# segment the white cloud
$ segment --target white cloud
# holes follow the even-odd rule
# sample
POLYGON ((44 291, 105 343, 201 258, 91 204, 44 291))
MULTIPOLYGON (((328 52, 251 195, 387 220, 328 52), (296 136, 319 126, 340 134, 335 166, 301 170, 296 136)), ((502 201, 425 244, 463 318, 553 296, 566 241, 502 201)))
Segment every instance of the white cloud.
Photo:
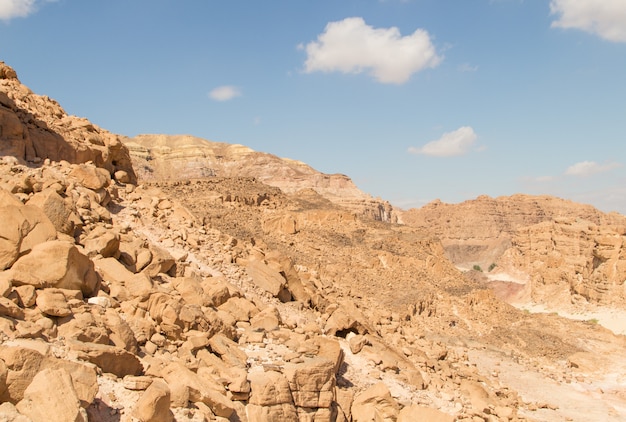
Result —
POLYGON ((13 18, 20 17, 25 17, 32 13, 36 10, 35 0, 0 0, 0 20, 9 20, 13 18))
POLYGON ((567 168, 564 175, 575 176, 580 176, 584 177, 599 173, 607 172, 613 169, 622 166, 618 163, 612 162, 604 164, 600 164, 596 162, 590 161, 584 161, 575 164, 567 168))
POLYGON ((420 148, 411 147, 407 150, 413 154, 420 154, 433 156, 444 157, 463 155, 467 153, 476 140, 477 136, 473 129, 469 126, 465 126, 451 132, 444 133, 440 139, 428 143, 420 148))
POLYGON ((427 68, 435 68, 443 59, 438 55, 427 31, 418 28, 412 35, 402 36, 397 27, 385 28, 374 28, 366 24, 361 17, 352 17, 339 21, 328 23, 323 33, 317 36, 317 40, 298 47, 306 50, 307 56, 304 69, 306 73, 318 71, 327 72, 360 73, 366 70, 377 80, 382 83, 402 84, 408 81, 412 74, 427 68))
POLYGON ((241 91, 238 87, 227 85, 221 86, 214 89, 209 93, 209 97, 214 100, 219 101, 227 101, 242 95, 241 91))
POLYGON ((551 0, 550 7, 551 13, 558 16, 557 20, 553 21, 551 26, 568 29, 570 28, 579 29, 599 36, 607 40, 615 42, 626 42, 626 1, 622 0, 551 0))

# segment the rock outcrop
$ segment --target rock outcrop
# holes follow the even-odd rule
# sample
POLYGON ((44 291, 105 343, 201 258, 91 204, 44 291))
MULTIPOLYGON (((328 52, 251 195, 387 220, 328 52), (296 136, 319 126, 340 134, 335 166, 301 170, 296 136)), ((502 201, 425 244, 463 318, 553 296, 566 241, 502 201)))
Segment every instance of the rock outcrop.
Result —
POLYGON ((120 137, 100 128, 83 118, 68 116, 59 104, 48 97, 35 94, 20 82, 15 71, 4 63, 0 61, 0 137, 3 141, 0 145, 0 154, 13 156, 24 162, 39 163, 46 159, 57 161, 65 160, 71 163, 79 163, 92 162, 98 167, 105 169, 114 177, 123 178, 125 182, 135 182, 135 175, 128 152, 122 143, 120 137))

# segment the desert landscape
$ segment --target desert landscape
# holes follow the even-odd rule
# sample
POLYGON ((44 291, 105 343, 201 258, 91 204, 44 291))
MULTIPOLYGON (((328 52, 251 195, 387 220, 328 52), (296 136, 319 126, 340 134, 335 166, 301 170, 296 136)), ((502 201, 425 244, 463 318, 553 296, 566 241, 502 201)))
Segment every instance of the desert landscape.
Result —
POLYGON ((242 145, 213 142, 188 135, 142 135, 131 138, 109 132, 83 118, 68 115, 58 102, 23 85, 12 67, 0 62, 0 249, 0 421, 299 421, 303 422, 426 421, 626 421, 626 217, 551 196, 516 195, 494 198, 483 196, 456 205, 435 201, 420 208, 402 210, 360 191, 347 175, 321 173, 304 163, 253 150, 242 145))

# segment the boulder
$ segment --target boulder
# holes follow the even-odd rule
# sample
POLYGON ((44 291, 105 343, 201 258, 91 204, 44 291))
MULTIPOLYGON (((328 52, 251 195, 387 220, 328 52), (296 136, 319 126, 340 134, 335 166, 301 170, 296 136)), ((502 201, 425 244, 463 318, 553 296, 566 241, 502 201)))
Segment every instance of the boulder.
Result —
POLYGON ((298 364, 286 364, 283 373, 289 384, 293 399, 295 405, 300 407, 317 408, 330 408, 331 404, 334 400, 335 376, 335 363, 329 359, 319 358, 309 359, 302 363, 298 364))
POLYGON ((162 369, 161 373, 170 388, 172 396, 172 406, 185 407, 188 401, 195 402, 202 402, 209 406, 215 415, 227 418, 231 416, 235 409, 234 404, 226 396, 226 392, 223 387, 213 380, 213 381, 206 376, 200 376, 178 362, 174 362, 162 369))
POLYGON ((170 409, 170 390, 167 384, 161 380, 154 380, 142 395, 133 408, 131 416, 141 422, 169 422, 174 421, 174 416, 170 409))
POLYGON ((6 200, 0 207, 0 217, 4 223, 0 227, 0 271, 9 268, 15 263, 19 256, 28 253, 36 244, 56 239, 56 230, 50 221, 46 216, 39 208, 32 206, 24 206, 20 202, 16 203, 12 200, 12 196, 2 189, 0 189, 3 193, 0 197, 6 200))
POLYGON ((256 330, 271 331, 277 330, 282 323, 281 317, 279 312, 277 308, 273 306, 268 306, 260 312, 253 317, 250 321, 251 327, 256 330))
POLYGON ((286 289, 286 280, 279 272, 262 261, 258 260, 249 260, 246 266, 246 270, 255 285, 266 291, 285 302, 291 298, 284 300, 282 299, 287 294, 291 296, 286 289))
POLYGON ((35 376, 39 371, 41 364, 44 359, 44 355, 31 348, 25 347, 18 347, 0 346, 0 360, 4 361, 7 369, 6 384, 7 388, 0 397, 1 402, 8 401, 14 404, 22 400, 25 390, 30 384, 35 376))
POLYGON ((37 306, 41 312, 47 315, 57 317, 63 317, 73 314, 69 306, 65 295, 62 290, 54 288, 45 288, 47 289, 38 290, 37 293, 36 302, 37 306))
POLYGON ((295 413, 295 408, 293 404, 293 400, 288 381, 281 373, 273 371, 264 372, 258 371, 249 371, 248 378, 251 388, 249 403, 256 406, 265 407, 279 405, 290 405, 295 413))
POLYGON ((36 245, 30 253, 19 258, 7 272, 14 285, 31 285, 37 288, 53 287, 72 290, 80 290, 86 297, 94 294, 99 286, 99 280, 91 260, 80 252, 73 243, 61 240, 53 240, 36 245))
POLYGON ((130 271, 122 264, 114 258, 108 257, 109 258, 95 259, 94 262, 95 268, 102 277, 103 281, 109 285, 110 293, 112 297, 123 301, 135 298, 145 299, 148 298, 153 289, 153 284, 151 279, 144 273, 140 273, 134 274, 130 271))
MULTIPOLYGON (((142 271, 150 277, 154 277, 161 273, 166 273, 170 272, 175 265, 175 259, 164 249, 150 243, 149 248, 151 255, 151 259, 150 263, 146 265, 142 271)), ((139 261, 139 255, 138 258, 139 261)))
POLYGON ((68 340, 67 342, 71 350, 77 352, 79 357, 92 363, 99 367, 104 372, 111 373, 121 378, 127 375, 139 375, 143 373, 143 366, 137 356, 119 347, 92 343, 86 343, 75 340, 68 340))
POLYGON ((381 382, 372 386, 356 395, 351 410, 353 422, 396 422, 400 410, 398 404, 391 395, 389 390, 385 384, 381 382))
POLYGON ((91 231, 87 236, 83 242, 84 248, 88 256, 93 256, 100 255, 105 258, 115 256, 118 254, 120 243, 120 237, 118 233, 112 230, 108 230, 101 226, 99 226, 91 231))
POLYGON ((74 167, 69 176, 76 178, 81 185, 91 190, 96 191, 109 185, 111 181, 110 173, 104 169, 98 168, 92 164, 81 164, 74 167))
POLYGON ((78 216, 74 213, 70 202, 59 195, 54 188, 49 188, 37 193, 28 200, 28 205, 40 208, 45 214, 54 226, 56 230, 64 234, 73 235, 75 224, 80 222, 78 216))
POLYGON ((66 371, 62 369, 44 369, 36 375, 29 386, 24 392, 24 397, 16 406, 17 410, 24 415, 30 418, 34 422, 48 422, 53 415, 55 421, 64 422, 87 422, 86 413, 81 409, 80 402, 74 388, 70 374, 66 371))
POLYGON ((240 349, 238 344, 221 333, 213 335, 209 341, 209 346, 212 351, 221 357, 222 360, 229 366, 234 366, 244 368, 246 367, 247 355, 240 349))

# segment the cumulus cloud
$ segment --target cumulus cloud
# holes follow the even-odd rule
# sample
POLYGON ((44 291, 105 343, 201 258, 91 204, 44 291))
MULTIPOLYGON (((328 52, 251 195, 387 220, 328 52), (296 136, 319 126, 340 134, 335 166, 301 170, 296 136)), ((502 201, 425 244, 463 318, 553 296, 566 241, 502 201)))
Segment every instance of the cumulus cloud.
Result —
POLYGON ((0 19, 8 21, 9 20, 18 17, 25 17, 32 13, 36 10, 36 4, 35 0, 0 0, 0 19))
POLYGON ((398 28, 372 28, 361 17, 352 17, 339 21, 328 23, 323 33, 317 36, 317 40, 299 47, 306 50, 307 56, 303 70, 308 73, 319 71, 324 72, 338 72, 354 74, 367 71, 378 81, 382 83, 402 84, 408 81, 412 74, 428 68, 435 68, 443 58, 438 55, 427 31, 418 28, 412 35, 402 36, 398 28))
POLYGON ((573 176, 580 176, 584 177, 600 173, 607 172, 615 168, 620 167, 620 164, 615 162, 611 162, 604 164, 600 164, 596 162, 592 161, 584 161, 575 164, 567 168, 564 175, 573 176))
POLYGON ((597 35, 607 40, 615 42, 626 42, 626 1, 622 0, 551 0, 550 7, 551 13, 558 16, 557 20, 553 21, 551 25, 553 27, 563 28, 567 29, 571 28, 578 29, 597 35))
POLYGON ((441 157, 445 157, 463 155, 467 153, 476 140, 477 136, 473 129, 469 126, 465 126, 451 132, 444 133, 440 139, 432 141, 419 148, 411 147, 407 150, 413 154, 420 154, 441 157))
POLYGON ((219 101, 227 101, 242 95, 241 91, 238 87, 227 85, 221 86, 216 88, 209 92, 209 97, 214 100, 219 101))

